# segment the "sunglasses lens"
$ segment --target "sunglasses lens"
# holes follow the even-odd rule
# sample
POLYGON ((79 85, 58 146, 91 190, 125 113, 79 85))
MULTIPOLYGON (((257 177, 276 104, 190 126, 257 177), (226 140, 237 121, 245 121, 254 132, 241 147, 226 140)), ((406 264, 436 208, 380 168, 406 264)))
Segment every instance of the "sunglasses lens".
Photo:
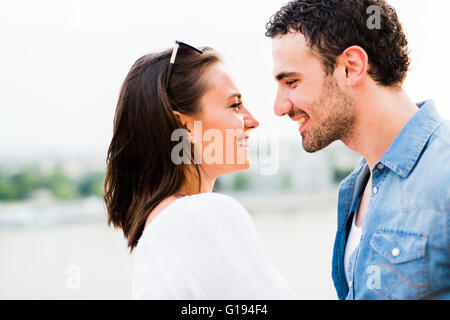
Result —
POLYGON ((200 50, 182 42, 177 41, 176 43, 178 44, 178 49, 174 48, 168 68, 166 76, 166 80, 165 84, 166 88, 167 89, 169 85, 170 79, 172 72, 172 68, 175 62, 175 60, 181 60, 188 57, 199 54, 201 54, 204 52, 200 50))
POLYGON ((180 42, 177 54, 177 60, 180 59, 187 58, 187 57, 202 53, 202 51, 186 44, 180 42))

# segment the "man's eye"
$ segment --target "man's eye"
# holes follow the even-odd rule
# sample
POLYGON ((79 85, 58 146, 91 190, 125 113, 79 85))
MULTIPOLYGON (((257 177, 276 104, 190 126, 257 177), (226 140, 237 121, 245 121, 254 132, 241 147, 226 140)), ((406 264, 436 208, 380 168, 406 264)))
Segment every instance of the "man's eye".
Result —
POLYGON ((291 81, 286 81, 286 85, 290 87, 291 86, 297 82, 297 80, 293 80, 291 81))
POLYGON ((241 108, 242 102, 237 102, 239 103, 236 103, 230 106, 230 108, 238 110, 242 109, 241 108))

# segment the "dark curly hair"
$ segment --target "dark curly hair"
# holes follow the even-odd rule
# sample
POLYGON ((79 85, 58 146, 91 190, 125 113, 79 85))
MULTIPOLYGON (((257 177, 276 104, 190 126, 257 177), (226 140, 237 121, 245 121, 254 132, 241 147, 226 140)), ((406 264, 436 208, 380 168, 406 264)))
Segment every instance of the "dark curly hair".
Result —
POLYGON ((407 40, 394 8, 389 5, 385 0, 296 0, 288 3, 272 16, 270 20, 266 25, 266 36, 271 38, 291 32, 299 32, 304 35, 310 48, 321 56, 326 75, 333 74, 336 64, 336 58, 347 48, 353 45, 358 45, 366 51, 369 59, 369 68, 368 72, 377 83, 386 86, 397 86, 402 84, 406 76, 410 62, 407 40), (370 7, 374 5, 380 9, 380 28, 369 28, 368 20, 371 16, 370 7))

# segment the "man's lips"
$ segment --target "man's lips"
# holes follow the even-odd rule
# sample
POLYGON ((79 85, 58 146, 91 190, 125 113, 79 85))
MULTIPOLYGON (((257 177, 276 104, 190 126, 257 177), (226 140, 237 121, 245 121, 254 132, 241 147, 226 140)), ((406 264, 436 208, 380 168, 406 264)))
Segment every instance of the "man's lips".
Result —
POLYGON ((307 113, 300 109, 294 109, 289 115, 291 119, 292 120, 297 122, 303 118, 305 118, 305 117, 309 119, 309 115, 307 113))
POLYGON ((303 114, 299 115, 295 116, 297 117, 290 118, 294 121, 301 123, 307 121, 309 118, 310 117, 306 114, 303 114))
POLYGON ((290 118, 292 119, 292 120, 297 122, 300 125, 299 130, 301 132, 307 123, 310 118, 309 117, 307 114, 302 112, 290 118))

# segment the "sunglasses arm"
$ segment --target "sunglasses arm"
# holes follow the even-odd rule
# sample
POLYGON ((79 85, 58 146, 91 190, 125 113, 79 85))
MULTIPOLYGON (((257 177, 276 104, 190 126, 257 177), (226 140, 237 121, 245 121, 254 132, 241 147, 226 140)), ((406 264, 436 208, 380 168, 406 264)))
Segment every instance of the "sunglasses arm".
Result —
POLYGON ((179 45, 177 42, 174 46, 170 60, 170 61, 167 72, 166 77, 166 82, 165 84, 167 90, 169 82, 169 81, 172 70, 175 60, 179 46, 179 45))

